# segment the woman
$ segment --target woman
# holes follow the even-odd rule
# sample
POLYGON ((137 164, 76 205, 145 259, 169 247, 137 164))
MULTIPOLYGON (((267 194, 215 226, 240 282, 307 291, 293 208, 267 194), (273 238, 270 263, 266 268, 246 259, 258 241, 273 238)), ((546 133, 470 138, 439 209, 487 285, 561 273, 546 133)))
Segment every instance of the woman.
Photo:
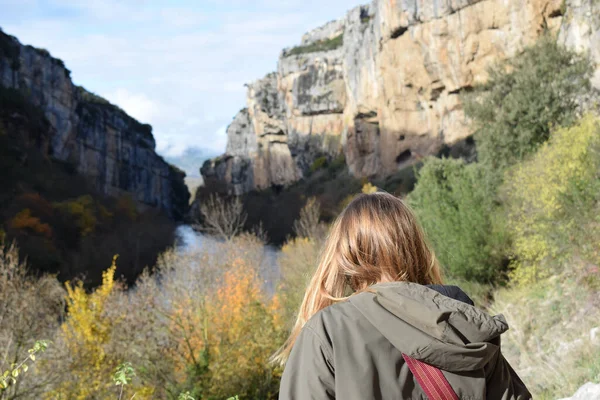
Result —
POLYGON ((459 288, 443 286, 439 267, 412 212, 400 199, 384 192, 359 196, 351 202, 334 223, 324 247, 320 262, 305 294, 296 323, 288 340, 274 359, 286 364, 281 383, 279 400, 336 399, 347 400, 386 399, 528 399, 532 397, 500 352, 500 335, 509 328, 502 316, 490 316, 469 304, 470 300, 459 288))

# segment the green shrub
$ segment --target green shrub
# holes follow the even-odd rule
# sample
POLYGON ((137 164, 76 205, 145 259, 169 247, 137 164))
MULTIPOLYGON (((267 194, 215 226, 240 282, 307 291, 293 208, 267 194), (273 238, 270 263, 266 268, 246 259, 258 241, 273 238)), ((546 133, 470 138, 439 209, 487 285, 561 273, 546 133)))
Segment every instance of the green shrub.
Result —
POLYGON ((587 60, 559 46, 551 36, 544 36, 535 44, 516 57, 499 63, 490 69, 488 81, 464 97, 465 113, 474 122, 478 158, 495 177, 500 177, 503 169, 519 161, 536 150, 540 145, 548 139, 553 126, 560 126, 572 123, 576 119, 577 99, 589 92, 590 86, 591 67, 587 60))
POLYGON ((329 163, 328 168, 331 172, 336 172, 346 167, 346 163, 345 154, 341 153, 329 163))
POLYGON ((597 246, 600 235, 599 219, 600 179, 600 123, 595 117, 587 116, 574 127, 560 129, 553 133, 550 140, 529 160, 508 171, 501 193, 507 204, 507 225, 513 237, 514 256, 512 277, 518 284, 529 284, 541 278, 561 272, 574 256, 597 265, 600 260, 600 252, 597 246))
POLYGON ((308 53, 333 50, 342 46, 343 44, 343 33, 332 38, 315 42, 308 45, 302 46, 298 46, 294 47, 285 53, 284 56, 286 57, 308 53))
POLYGON ((485 283, 497 279, 503 256, 496 250, 500 235, 494 233, 492 213, 494 209, 492 198, 483 185, 484 177, 482 169, 476 164, 465 164, 462 160, 429 158, 418 173, 418 181, 414 190, 408 197, 408 201, 415 210, 433 246, 440 261, 450 277, 477 281, 485 283))
POLYGON ((326 156, 322 156, 315 159, 315 161, 311 164, 310 168, 310 172, 313 173, 325 167, 327 163, 327 158, 326 156))

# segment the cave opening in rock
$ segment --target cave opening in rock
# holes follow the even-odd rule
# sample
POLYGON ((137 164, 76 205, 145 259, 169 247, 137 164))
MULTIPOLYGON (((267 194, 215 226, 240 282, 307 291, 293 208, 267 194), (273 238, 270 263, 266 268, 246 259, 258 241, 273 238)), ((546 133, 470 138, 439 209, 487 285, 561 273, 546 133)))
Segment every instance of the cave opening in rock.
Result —
POLYGON ((396 158, 396 162, 399 164, 401 164, 407 161, 412 157, 412 153, 410 149, 407 149, 400 153, 396 158))

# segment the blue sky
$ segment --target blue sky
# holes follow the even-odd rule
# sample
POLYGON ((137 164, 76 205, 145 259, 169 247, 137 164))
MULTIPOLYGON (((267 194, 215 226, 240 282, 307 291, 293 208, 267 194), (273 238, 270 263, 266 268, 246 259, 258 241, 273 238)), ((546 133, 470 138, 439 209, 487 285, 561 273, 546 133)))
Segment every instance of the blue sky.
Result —
POLYGON ((341 18, 348 10, 369 0, 208 0, 186 1, 100 0, 0 0, 0 26, 7 33, 17 36, 22 43, 45 48, 54 56, 63 59, 71 71, 74 82, 108 99, 142 121, 153 124, 158 151, 164 155, 177 155, 189 147, 200 147, 216 154, 224 151, 226 140, 225 129, 237 111, 245 105, 245 83, 260 78, 275 68, 280 49, 298 44, 303 33, 333 19, 341 18))

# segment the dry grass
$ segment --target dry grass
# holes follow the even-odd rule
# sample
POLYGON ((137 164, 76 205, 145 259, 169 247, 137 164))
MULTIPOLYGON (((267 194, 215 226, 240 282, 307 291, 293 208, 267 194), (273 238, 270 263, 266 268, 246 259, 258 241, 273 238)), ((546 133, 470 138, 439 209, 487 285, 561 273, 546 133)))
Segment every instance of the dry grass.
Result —
POLYGON ((551 399, 572 395, 580 386, 589 381, 596 382, 600 381, 600 331, 595 340, 591 340, 591 333, 594 328, 600 327, 600 296, 596 286, 590 283, 586 277, 563 274, 534 284, 530 286, 505 289, 497 291, 491 312, 505 314, 511 328, 503 337, 503 350, 507 358, 533 393, 536 398, 551 399))

